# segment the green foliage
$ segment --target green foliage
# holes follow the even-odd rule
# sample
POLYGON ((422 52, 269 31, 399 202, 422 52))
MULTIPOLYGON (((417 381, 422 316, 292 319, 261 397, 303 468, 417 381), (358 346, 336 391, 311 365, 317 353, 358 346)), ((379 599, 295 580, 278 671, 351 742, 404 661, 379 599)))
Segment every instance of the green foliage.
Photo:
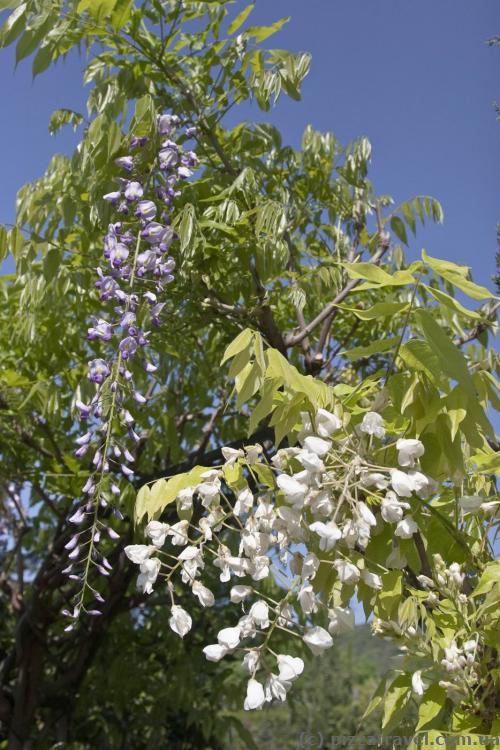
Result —
MULTIPOLYGON (((495 327, 495 296, 472 280, 469 269, 428 255, 409 265, 402 247, 420 223, 444 219, 438 201, 421 195, 393 209, 390 197, 377 195, 369 179, 370 145, 365 137, 343 147, 332 134, 305 128, 300 150, 288 146, 275 126, 259 122, 226 127, 224 116, 241 102, 252 98, 267 112, 283 94, 297 100, 310 66, 310 55, 265 47, 287 18, 262 27, 248 26, 253 4, 237 12, 229 0, 133 3, 128 0, 71 0, 63 5, 47 0, 0 4, 11 11, 0 30, 0 47, 16 44, 16 62, 30 58, 35 77, 76 48, 86 54, 87 116, 63 108, 52 115, 50 133, 68 124, 82 133, 72 157, 54 156, 41 177, 18 191, 16 227, 0 227, 0 262, 10 254, 16 265, 16 275, 0 279, 0 442, 2 503, 9 482, 23 488, 29 505, 28 519, 12 521, 15 545, 0 552, 5 569, 5 614, 0 631, 2 653, 7 654, 3 688, 8 698, 23 693, 23 674, 31 674, 38 703, 30 711, 20 706, 25 740, 43 735, 48 748, 62 733, 67 747, 114 747, 130 733, 133 748, 149 747, 152 742, 219 749, 230 727, 252 746, 246 731, 264 731, 226 710, 240 704, 240 676, 221 666, 213 681, 203 674, 196 644, 181 645, 166 631, 162 597, 137 598, 122 552, 140 521, 172 513, 177 492, 197 480, 205 467, 220 464, 220 446, 251 440, 272 440, 271 450, 296 441, 302 413, 327 407, 354 429, 370 407, 381 413, 390 432, 420 438, 426 449, 421 468, 435 479, 449 483, 446 493, 428 502, 412 502, 427 557, 439 552, 447 563, 466 563, 475 609, 470 626, 479 621, 488 649, 498 649, 498 569, 488 545, 498 529, 498 518, 483 511, 461 513, 456 500, 463 494, 494 498, 494 474, 500 467, 488 414, 497 404, 498 360, 488 341, 495 327), (156 115, 167 109, 196 127, 200 170, 175 201, 177 277, 166 298, 165 322, 150 338, 160 364, 153 382, 138 374, 138 387, 153 386, 136 467, 137 485, 122 499, 125 519, 120 543, 106 542, 117 572, 109 584, 98 583, 110 604, 105 618, 79 634, 62 634, 59 614, 74 586, 59 576, 61 552, 70 532, 65 519, 91 468, 72 456, 77 429, 74 401, 90 395, 85 362, 99 350, 84 339, 90 318, 102 312, 92 284, 111 210, 101 197, 116 185, 115 158, 126 153, 130 136, 152 136, 156 115), (32 631, 26 634, 24 612, 44 649, 34 656, 32 631), (59 723, 59 705, 73 718, 64 730, 59 723), (45 678, 33 668, 41 662, 45 678), (15 564, 12 549, 22 550, 15 564)), ((452 637, 466 633, 453 600, 434 613, 409 573, 386 571, 380 593, 359 588, 366 614, 428 629, 427 666, 431 669, 452 637)), ((433 675, 414 718, 409 699, 411 662, 385 680, 371 707, 384 711, 384 728, 390 732, 403 711, 422 728, 446 721, 454 730, 467 725, 472 712, 443 706, 442 692, 433 675)), ((366 556, 382 565, 393 542, 386 532, 375 535, 366 556)), ((317 585, 345 605, 353 591, 320 572, 317 585)), ((421 552, 410 539, 397 544, 415 574, 422 573, 421 552)), ((330 722, 352 728, 353 717, 334 705, 330 722)), ((213 636, 213 619, 198 612, 204 644, 213 636)), ((320 695, 334 695, 325 661, 320 695)), ((360 702, 374 686, 371 676, 361 680, 360 702)), ((259 483, 274 490, 272 477, 260 466, 259 483)), ((353 695, 353 685, 337 695, 344 707, 353 695)), ((288 708, 275 710, 277 724, 289 720, 288 708)), ((294 703, 296 722, 306 721, 299 699, 294 703)), ((303 704, 320 717, 319 698, 303 704)), ((393 445, 380 458, 396 463, 393 445)), ((228 486, 237 487, 242 476, 227 476, 228 486)), ((220 602, 223 595, 216 580, 213 585, 220 602)), ((492 727, 489 713, 481 727, 492 727)))

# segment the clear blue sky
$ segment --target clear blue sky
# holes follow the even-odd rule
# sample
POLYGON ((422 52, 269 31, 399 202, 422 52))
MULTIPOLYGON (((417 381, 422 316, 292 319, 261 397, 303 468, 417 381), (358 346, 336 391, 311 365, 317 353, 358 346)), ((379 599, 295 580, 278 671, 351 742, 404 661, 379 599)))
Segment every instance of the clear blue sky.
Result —
MULTIPOLYGON (((444 227, 422 230, 411 253, 425 246, 429 253, 473 266, 475 280, 488 285, 494 266, 496 220, 500 219, 499 186, 500 123, 496 121, 493 102, 500 99, 500 49, 486 47, 486 39, 500 32, 500 5, 497 0, 420 0, 412 3, 399 0, 268 0, 258 0, 252 23, 269 23, 283 15, 292 15, 292 21, 270 41, 274 47, 311 51, 313 58, 312 71, 304 83, 301 104, 283 98, 269 114, 264 115, 255 107, 240 108, 231 114, 231 123, 243 118, 269 119, 282 130, 287 141, 298 146, 303 128, 309 123, 321 130, 332 130, 343 143, 363 134, 369 137, 373 145, 372 178, 379 193, 389 193, 399 202, 420 193, 432 194, 442 202, 445 214, 444 227)), ((46 128, 52 110, 61 107, 83 109, 86 95, 81 82, 82 60, 76 55, 31 82, 30 61, 23 61, 14 72, 14 49, 0 50, 0 99, 4 104, 0 127, 0 221, 13 221, 15 192, 23 183, 40 175, 54 151, 70 152, 76 140, 69 129, 52 138, 46 128)))

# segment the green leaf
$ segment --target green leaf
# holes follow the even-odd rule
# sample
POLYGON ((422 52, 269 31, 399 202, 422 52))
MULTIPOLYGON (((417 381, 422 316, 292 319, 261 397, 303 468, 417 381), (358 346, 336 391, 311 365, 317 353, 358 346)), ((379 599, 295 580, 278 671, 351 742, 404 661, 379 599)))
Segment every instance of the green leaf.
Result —
POLYGON ((351 350, 342 352, 342 355, 354 361, 363 358, 369 357, 374 354, 384 352, 389 350, 396 346, 399 339, 399 337, 390 337, 390 338, 372 342, 372 343, 366 346, 355 347, 351 350))
POLYGON ((189 246, 193 233, 195 221, 195 211, 194 206, 188 203, 184 206, 179 227, 180 248, 182 252, 189 246))
POLYGON ((70 124, 75 131, 79 125, 84 121, 84 116, 79 113, 69 109, 60 109, 53 112, 50 119, 49 126, 49 133, 53 135, 64 126, 70 124))
POLYGON ((487 564, 479 580, 477 585, 472 593, 473 597, 487 594, 496 583, 500 584, 500 559, 487 564))
POLYGON ((424 693, 419 707, 418 722, 414 731, 418 731, 429 726, 443 711, 446 703, 447 697, 446 690, 437 684, 432 684, 424 693))
POLYGON ((144 514, 147 513, 148 519, 159 515, 170 503, 174 502, 179 492, 188 487, 196 485, 200 482, 201 476, 204 472, 208 471, 210 467, 197 466, 188 472, 177 475, 169 479, 162 479, 152 485, 149 489, 149 496, 146 490, 141 499, 142 506, 140 508, 142 515, 139 517, 137 506, 135 512, 136 524, 140 521, 144 514))
POLYGON ((450 379, 458 382, 463 389, 468 399, 467 403, 463 405, 487 434, 492 435, 493 430, 482 408, 479 403, 476 388, 468 369, 467 362, 461 351, 453 343, 444 332, 442 328, 427 311, 420 309, 415 311, 415 317, 429 345, 438 359, 442 370, 450 379))
POLYGON ((441 368, 438 356, 434 352, 427 342, 420 339, 411 339, 399 349, 399 356, 410 370, 415 370, 425 373, 430 380, 437 386, 444 385, 443 380, 444 374, 441 368))
POLYGON ((380 682, 375 691, 368 705, 361 718, 362 721, 372 714, 382 702, 385 694, 386 686, 388 679, 389 675, 385 675, 380 682))
POLYGON ((52 61, 53 57, 54 49, 51 44, 47 44, 39 49, 33 61, 32 68, 33 78, 45 71, 49 66, 52 61))
POLYGON ((345 267, 350 278, 357 279, 366 279, 369 283, 358 286, 357 289, 360 290, 390 286, 399 286, 415 283, 415 278, 409 270, 404 270, 398 271, 392 275, 387 272, 375 264, 366 262, 350 263, 345 262, 341 264, 345 267))
POLYGON ((378 302, 366 309, 350 308, 342 305, 338 305, 339 308, 345 311, 353 313, 357 317, 362 320, 370 320, 387 317, 392 317, 408 310, 409 304, 405 303, 378 302))
POLYGON ((245 8, 244 8, 228 26, 228 32, 231 36, 233 34, 241 27, 255 7, 254 3, 252 3, 245 8))
POLYGON ((401 241, 406 245, 408 245, 408 240, 405 226, 403 221, 398 216, 394 216, 391 218, 390 225, 392 230, 401 241))
POLYGON ((375 608, 376 615, 382 619, 390 620, 397 611, 402 595, 402 573, 396 570, 387 572, 382 574, 382 588, 378 593, 375 608))
POLYGON ((255 333, 252 330, 247 328, 242 331, 228 346, 225 351, 221 361, 221 365, 241 352, 251 345, 255 333))
POLYGON ((249 36, 253 36, 258 43, 264 41, 272 35, 279 31, 284 25, 290 21, 290 17, 284 17, 273 24, 269 26, 259 26, 251 27, 246 30, 245 34, 249 36))
POLYGON ((8 253, 8 233, 6 229, 3 225, 0 225, 0 263, 7 257, 8 253))
POLYGON ((0 30, 0 47, 6 47, 14 41, 25 28, 25 18, 24 18, 27 8, 27 3, 22 3, 10 14, 0 30))
POLYGON ((427 255, 426 251, 422 249, 422 260, 434 270, 434 272, 458 288, 467 295, 472 298, 478 300, 494 298, 499 299, 495 295, 486 288, 478 285, 466 278, 469 269, 465 267, 457 265, 448 261, 433 258, 427 255))
POLYGON ((384 711, 382 724, 382 728, 384 732, 389 730, 391 726, 393 726, 401 720, 402 714, 408 703, 411 697, 411 678, 409 674, 401 674, 393 681, 387 691, 384 702, 384 711))
POLYGON ((482 319, 480 314, 465 307, 454 298, 441 290, 422 284, 422 285, 435 299, 454 311, 471 318, 476 319, 482 319))

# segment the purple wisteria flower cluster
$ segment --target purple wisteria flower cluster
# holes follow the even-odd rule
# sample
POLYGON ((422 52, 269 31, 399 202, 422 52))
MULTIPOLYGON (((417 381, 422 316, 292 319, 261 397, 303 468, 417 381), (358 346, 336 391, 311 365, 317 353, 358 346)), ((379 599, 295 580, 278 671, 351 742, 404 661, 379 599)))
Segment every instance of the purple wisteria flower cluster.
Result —
MULTIPOLYGON (((197 159, 195 152, 185 151, 173 138, 180 120, 175 115, 163 114, 157 118, 157 132, 154 138, 136 137, 129 142, 131 154, 120 157, 115 162, 125 176, 117 177, 118 189, 102 196, 120 216, 120 220, 110 224, 104 240, 105 269, 98 267, 96 285, 100 301, 112 305, 112 318, 93 318, 87 340, 107 345, 107 355, 91 359, 88 364, 88 377, 96 390, 87 404, 78 398, 76 405, 85 428, 77 439, 75 455, 80 458, 91 454, 92 471, 82 490, 84 497, 68 518, 76 530, 65 546, 69 559, 64 571, 70 578, 82 582, 72 610, 65 609, 63 613, 75 621, 83 610, 90 615, 100 615, 103 597, 89 581, 92 570, 103 576, 110 576, 111 564, 99 548, 100 538, 118 539, 118 533, 100 518, 99 509, 109 507, 118 519, 122 516, 115 504, 121 493, 120 481, 133 479, 134 450, 140 439, 131 410, 131 403, 142 405, 148 401, 148 394, 141 393, 135 385, 140 369, 153 374, 157 369, 148 350, 149 327, 159 326, 165 288, 174 279, 175 261, 169 252, 177 236, 171 225, 171 211, 181 183, 192 175, 197 159), (87 600, 94 602, 88 607, 87 600)), ((196 134, 193 127, 185 130, 187 139, 196 134)), ((65 629, 73 630, 74 622, 65 629)))

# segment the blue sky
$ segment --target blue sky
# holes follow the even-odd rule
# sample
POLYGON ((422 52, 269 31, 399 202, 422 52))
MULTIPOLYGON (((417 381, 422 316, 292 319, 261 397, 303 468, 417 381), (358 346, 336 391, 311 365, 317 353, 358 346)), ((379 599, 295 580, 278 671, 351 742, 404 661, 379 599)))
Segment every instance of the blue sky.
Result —
MULTIPOLYGON (((313 55, 312 71, 304 83, 301 104, 283 98, 268 115, 246 105, 231 113, 231 123, 250 118, 270 120, 282 130, 286 141, 298 146, 303 128, 309 123, 320 130, 332 130, 340 141, 347 142, 360 135, 368 136, 373 145, 372 178, 378 192, 391 194, 398 203, 417 194, 432 194, 442 202, 445 214, 444 226, 421 230, 411 252, 416 255, 424 245, 429 253, 473 266, 474 279, 488 286, 494 267, 496 221, 500 218, 499 189, 500 124, 496 120, 492 102, 500 99, 500 49, 486 47, 487 38, 500 32, 500 6, 496 0, 420 0, 415 3, 390 0, 257 0, 251 23, 269 23, 282 16, 291 15, 293 20, 270 41, 276 47, 308 51, 313 55)), ((32 81, 29 61, 23 61, 14 72, 14 49, 0 50, 0 96, 5 108, 0 123, 0 222, 13 222, 15 192, 22 184, 40 175, 55 151, 70 152, 77 139, 69 129, 52 138, 46 127, 52 111, 61 106, 83 110, 86 94, 81 82, 82 60, 76 55, 32 81)))

